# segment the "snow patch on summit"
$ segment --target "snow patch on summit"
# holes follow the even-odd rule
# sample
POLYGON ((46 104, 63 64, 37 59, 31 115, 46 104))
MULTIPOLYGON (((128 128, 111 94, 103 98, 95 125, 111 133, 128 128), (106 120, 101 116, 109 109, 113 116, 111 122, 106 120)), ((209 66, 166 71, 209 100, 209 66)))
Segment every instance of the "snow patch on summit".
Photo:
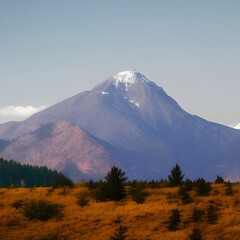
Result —
POLYGON ((229 127, 233 128, 238 129, 240 130, 240 123, 236 124, 233 124, 229 126, 229 127))
POLYGON ((119 83, 123 83, 125 86, 127 92, 128 90, 128 88, 134 84, 139 80, 146 81, 144 82, 149 82, 149 80, 142 74, 141 73, 134 70, 131 70, 127 71, 121 72, 114 76, 113 78, 115 79, 115 83, 114 83, 117 88, 119 85, 119 83))

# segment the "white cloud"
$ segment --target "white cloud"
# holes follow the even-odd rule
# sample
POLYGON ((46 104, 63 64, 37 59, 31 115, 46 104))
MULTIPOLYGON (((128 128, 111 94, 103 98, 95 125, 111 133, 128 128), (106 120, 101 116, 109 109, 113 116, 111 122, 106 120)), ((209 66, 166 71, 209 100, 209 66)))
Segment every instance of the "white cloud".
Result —
POLYGON ((18 121, 23 120, 40 111, 46 108, 46 106, 35 107, 31 106, 10 106, 12 105, 1 108, 0 109, 0 121, 1 123, 9 121, 18 121))

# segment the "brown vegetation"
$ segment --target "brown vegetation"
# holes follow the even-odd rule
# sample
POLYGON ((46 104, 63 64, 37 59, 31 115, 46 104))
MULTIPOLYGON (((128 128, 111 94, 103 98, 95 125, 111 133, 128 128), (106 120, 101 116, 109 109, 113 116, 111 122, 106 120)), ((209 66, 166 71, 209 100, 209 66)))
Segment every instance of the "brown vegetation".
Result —
POLYGON ((86 183, 79 183, 73 188, 32 188, 0 189, 0 239, 54 239, 109 240, 114 236, 126 235, 126 240, 144 240, 148 239, 155 240, 167 239, 170 240, 203 239, 214 240, 218 239, 229 240, 238 240, 240 235, 240 185, 231 185, 232 192, 231 196, 226 194, 226 185, 222 184, 212 184, 212 189, 208 196, 199 196, 195 188, 188 192, 189 196, 192 200, 189 204, 184 204, 182 198, 179 194, 179 187, 154 189, 146 189, 143 191, 147 193, 145 200, 142 204, 137 204, 132 198, 130 194, 131 188, 127 186, 125 198, 120 201, 97 202, 94 198, 93 191, 86 187, 86 183), (43 203, 52 204, 49 206, 60 206, 49 220, 44 219, 44 221, 36 217, 30 218, 25 215, 25 209, 35 203, 43 203), (175 210, 179 211, 180 217, 176 227, 169 229, 169 222, 177 220, 172 217, 175 210), (59 209, 61 217, 57 217, 59 209), (125 232, 120 233, 124 228, 125 232))

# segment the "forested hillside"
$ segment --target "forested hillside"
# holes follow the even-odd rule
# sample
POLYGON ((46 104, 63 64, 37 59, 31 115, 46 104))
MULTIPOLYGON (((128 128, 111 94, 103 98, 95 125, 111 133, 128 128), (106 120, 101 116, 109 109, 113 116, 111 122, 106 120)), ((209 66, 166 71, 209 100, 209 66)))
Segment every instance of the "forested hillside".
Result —
POLYGON ((62 173, 58 173, 57 171, 49 169, 46 167, 42 167, 27 165, 22 165, 12 160, 8 161, 0 158, 0 186, 1 188, 13 186, 20 187, 26 187, 41 186, 48 187, 46 186, 67 185, 71 185, 71 181, 65 177, 62 173))

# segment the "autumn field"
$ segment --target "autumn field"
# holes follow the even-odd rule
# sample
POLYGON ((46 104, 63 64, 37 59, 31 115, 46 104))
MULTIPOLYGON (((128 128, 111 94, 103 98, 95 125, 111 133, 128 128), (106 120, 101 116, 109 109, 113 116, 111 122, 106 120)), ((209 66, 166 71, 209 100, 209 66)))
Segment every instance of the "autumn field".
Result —
POLYGON ((128 193, 122 201, 117 201, 97 202, 92 196, 92 191, 87 188, 85 183, 75 184, 73 188, 65 187, 53 189, 54 188, 26 188, 0 189, 0 239, 79 239, 86 240, 95 239, 104 240, 110 239, 116 233, 120 226, 126 227, 126 239, 130 240, 185 239, 189 240, 194 228, 201 232, 202 239, 228 239, 235 240, 240 239, 240 185, 232 185, 232 194, 226 194, 226 184, 212 184, 212 189, 209 196, 198 196, 197 192, 193 188, 189 193, 192 200, 189 204, 183 203, 179 193, 179 187, 169 188, 147 189, 143 190, 148 193, 144 203, 139 204, 132 200, 128 193), (33 200, 43 200, 52 203, 57 204, 59 212, 56 216, 48 220, 31 219, 24 214, 24 206, 33 200), (170 229, 169 226, 172 212, 176 208, 180 214, 180 219, 175 223, 176 229, 170 229), (84 195, 87 200, 83 205, 79 200, 84 195), (213 212, 210 211, 212 206, 213 212), (213 216, 211 220, 211 213, 213 216))

